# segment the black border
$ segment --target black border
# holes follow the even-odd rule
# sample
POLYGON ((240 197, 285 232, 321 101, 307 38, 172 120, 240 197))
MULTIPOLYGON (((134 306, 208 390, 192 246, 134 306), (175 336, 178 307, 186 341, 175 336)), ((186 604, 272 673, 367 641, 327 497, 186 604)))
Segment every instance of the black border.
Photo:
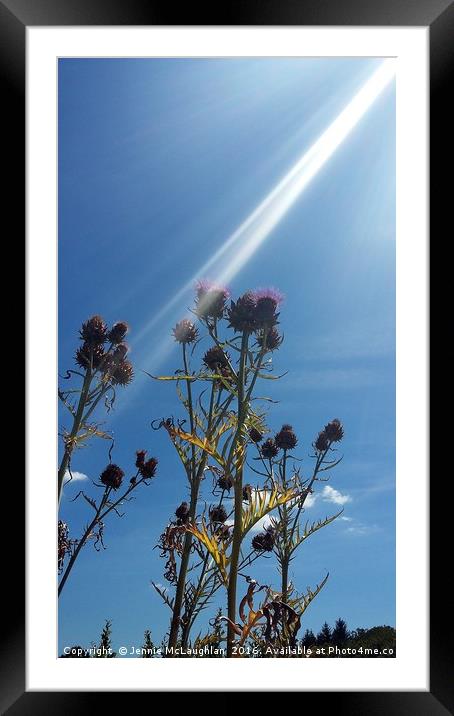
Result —
MULTIPOLYGON (((432 238, 430 254, 431 264, 437 271, 437 281, 431 285, 431 326, 434 317, 444 319, 442 344, 434 343, 430 363, 438 368, 431 376, 431 395, 441 395, 448 405, 454 353, 446 344, 446 321, 452 321, 451 296, 452 271, 450 262, 445 260, 444 236, 452 244, 452 169, 454 156, 452 142, 453 114, 449 107, 454 73, 454 0, 302 0, 232 0, 207 11, 205 4, 186 4, 176 8, 173 3, 150 0, 0 0, 0 64, 3 173, 8 177, 7 192, 3 191, 3 226, 7 219, 14 244, 23 258, 25 221, 18 217, 25 217, 25 32, 28 25, 319 25, 430 26, 430 136, 431 206, 430 233, 432 238), (443 250, 442 260, 435 262, 435 248, 443 250)), ((452 483, 449 465, 442 491, 431 486, 431 565, 437 565, 440 556, 449 562, 439 569, 433 568, 434 577, 431 584, 430 692, 324 692, 322 706, 350 716, 379 715, 443 716, 454 711, 453 671, 449 640, 452 621, 452 597, 445 580, 452 577, 452 540, 444 541, 443 525, 450 525, 450 502, 446 493, 452 483)), ((25 692, 25 625, 24 553, 17 544, 21 530, 21 523, 14 526, 12 537, 7 537, 2 556, 4 581, 0 680, 1 692, 0 711, 15 716, 21 714, 77 714, 105 709, 106 694, 98 692, 25 692)), ((9 480, 10 499, 17 505, 25 504, 24 481, 9 480)), ((120 693, 115 693, 116 707, 132 708, 120 693)), ((445 417, 437 401, 437 436, 445 417)), ((451 437, 452 415, 448 424, 444 423, 443 432, 449 443, 451 437)), ((306 693, 300 707, 307 709, 308 699, 313 702, 314 693, 306 693)), ((415 437, 417 442, 418 427, 415 415, 415 437)), ((262 690, 257 682, 250 689, 262 690)))

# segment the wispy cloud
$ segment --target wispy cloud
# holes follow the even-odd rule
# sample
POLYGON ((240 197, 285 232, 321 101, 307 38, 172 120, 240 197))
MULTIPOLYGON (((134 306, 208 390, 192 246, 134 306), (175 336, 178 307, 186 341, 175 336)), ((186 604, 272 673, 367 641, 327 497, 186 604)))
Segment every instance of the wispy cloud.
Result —
POLYGON ((352 499, 349 495, 343 494, 339 491, 328 485, 326 485, 323 489, 321 493, 321 497, 324 502, 329 502, 334 503, 339 505, 343 505, 347 503, 352 501, 352 499))
POLYGON ((381 529, 376 525, 367 525, 360 523, 358 523, 353 525, 346 528, 345 533, 354 536, 364 536, 378 532, 381 529))
POLYGON ((88 478, 89 477, 85 474, 77 471, 71 471, 71 475, 67 470, 64 476, 63 483, 63 484, 67 484, 68 482, 79 481, 87 480, 88 478))

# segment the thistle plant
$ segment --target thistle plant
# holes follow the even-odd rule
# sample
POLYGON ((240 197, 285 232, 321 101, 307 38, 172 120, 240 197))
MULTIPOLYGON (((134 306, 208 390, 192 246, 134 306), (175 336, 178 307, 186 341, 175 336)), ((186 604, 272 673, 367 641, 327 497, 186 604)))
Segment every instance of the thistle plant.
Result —
POLYGON ((256 522, 280 505, 296 497, 294 489, 283 490, 276 484, 269 490, 265 488, 250 489, 242 483, 247 447, 264 428, 263 414, 257 413, 252 406, 256 381, 260 378, 273 378, 268 355, 280 346, 282 339, 277 330, 279 305, 283 297, 276 290, 249 291, 226 307, 229 294, 226 289, 207 282, 199 282, 196 291, 196 303, 194 311, 212 345, 203 355, 202 366, 195 373, 189 362, 199 341, 199 330, 189 318, 181 320, 173 330, 175 340, 182 345, 182 367, 172 376, 160 376, 159 380, 175 380, 180 401, 189 417, 176 422, 172 419, 161 420, 157 427, 166 429, 184 467, 189 482, 189 501, 181 504, 176 513, 178 520, 168 526, 161 539, 162 554, 168 556, 166 575, 176 582, 175 598, 171 599, 161 589, 157 589, 172 611, 168 647, 176 647, 180 629, 191 623, 191 605, 211 597, 222 584, 227 590, 228 614, 228 652, 230 656, 235 639, 233 627, 236 618, 238 570, 251 559, 242 555, 241 548, 243 541, 256 522), (217 474, 221 497, 216 509, 198 515, 201 482, 208 470, 217 474), (229 515, 222 506, 225 492, 233 492, 233 509, 229 515), (188 571, 193 571, 197 567, 201 567, 202 581, 186 583, 188 571), (196 383, 210 386, 195 394, 196 383), (189 566, 191 553, 196 555, 196 563, 189 566), (231 516, 233 521, 232 529, 226 522, 231 516), (192 344, 191 356, 187 348, 192 344), (188 421, 189 430, 183 429, 188 421))
POLYGON ((335 449, 333 445, 341 441, 344 433, 342 425, 338 419, 334 419, 326 425, 312 444, 314 465, 308 478, 301 477, 301 467, 296 467, 296 462, 300 459, 292 454, 298 444, 298 439, 291 424, 284 424, 274 437, 265 441, 261 446, 257 445, 258 456, 254 459, 260 462, 261 471, 257 471, 272 485, 279 484, 283 491, 291 487, 298 493, 298 497, 278 507, 278 518, 272 517, 269 526, 253 540, 254 549, 276 553, 281 575, 281 598, 284 603, 289 603, 289 566, 297 550, 308 537, 333 521, 342 514, 343 510, 330 517, 302 526, 300 520, 308 497, 313 494, 315 483, 321 481, 325 482, 329 479, 321 475, 339 464, 342 458, 330 458, 335 449), (289 469, 292 459, 294 465, 289 469))
POLYGON ((96 423, 88 422, 93 413, 102 400, 108 412, 114 406, 116 387, 129 385, 133 377, 133 368, 127 357, 128 347, 124 342, 129 326, 123 322, 117 322, 109 329, 102 317, 95 315, 82 324, 80 331, 81 344, 76 352, 75 359, 78 368, 67 370, 64 380, 68 380, 76 376, 79 380, 79 386, 72 388, 59 389, 58 393, 60 401, 68 410, 72 419, 71 427, 63 429, 61 436, 63 440, 64 450, 58 472, 58 499, 60 500, 64 480, 67 472, 71 481, 71 459, 75 449, 86 444, 89 439, 94 436, 111 439, 96 423))
POLYGON ((94 486, 103 491, 98 501, 81 490, 72 501, 83 498, 95 513, 84 529, 80 538, 70 539, 68 526, 60 520, 58 527, 58 560, 59 572, 62 576, 58 588, 58 595, 60 596, 77 559, 88 540, 92 540, 95 550, 105 549, 104 538, 105 520, 111 513, 115 513, 118 517, 122 517, 124 513, 120 511, 123 505, 132 499, 132 494, 141 484, 148 485, 156 473, 158 462, 154 457, 147 459, 145 450, 141 450, 136 452, 135 472, 125 488, 124 481, 125 473, 119 466, 111 462, 104 468, 99 477, 99 482, 93 481, 94 486))

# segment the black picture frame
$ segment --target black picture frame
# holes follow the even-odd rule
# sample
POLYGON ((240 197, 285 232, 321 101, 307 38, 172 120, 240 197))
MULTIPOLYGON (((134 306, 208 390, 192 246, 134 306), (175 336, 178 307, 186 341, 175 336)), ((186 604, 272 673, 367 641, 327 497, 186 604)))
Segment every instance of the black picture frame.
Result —
MULTIPOLYGON (((445 181, 445 167, 452 167, 452 114, 449 110, 450 82, 454 65, 454 3, 450 0, 333 0, 245 0, 218 5, 207 10, 204 4, 186 4, 176 9, 173 4, 146 0, 0 0, 0 69, 2 100, 4 174, 8 177, 3 213, 4 227, 8 222, 10 235, 7 246, 19 248, 19 262, 24 256, 25 210, 25 144, 26 28, 32 26, 109 25, 285 25, 426 26, 430 28, 430 168, 432 180, 430 230, 432 267, 436 248, 442 249, 444 234, 451 236, 452 181, 445 181)), ((77 714, 105 708, 105 694, 90 692, 25 692, 25 616, 24 549, 20 548, 21 523, 14 525, 3 551, 3 645, 0 668, 1 712, 15 716, 21 714, 77 714)), ((452 621, 451 594, 445 583, 444 565, 432 569, 430 629, 430 692, 346 692, 304 693, 304 704, 323 695, 322 706, 339 714, 361 715, 395 714, 417 716, 441 716, 454 712, 454 694, 448 625, 452 621)), ((449 484, 441 492, 433 479, 431 490, 431 564, 436 565, 444 543, 442 526, 449 523, 450 502, 446 494, 449 484)), ((450 307, 450 263, 444 260, 436 262, 437 278, 431 288, 431 318, 450 307)), ((452 364, 452 351, 434 350, 431 357, 437 368, 431 379, 431 394, 447 396, 445 378, 452 364)), ((8 504, 25 505, 24 480, 9 480, 8 504)), ((121 694, 117 693, 116 707, 132 708, 121 694)), ((437 405, 437 427, 446 419, 437 405)), ((260 684, 251 684, 251 688, 260 691, 260 684)), ((415 418, 415 442, 419 430, 415 418)), ((442 332, 446 341, 445 324, 442 332)))

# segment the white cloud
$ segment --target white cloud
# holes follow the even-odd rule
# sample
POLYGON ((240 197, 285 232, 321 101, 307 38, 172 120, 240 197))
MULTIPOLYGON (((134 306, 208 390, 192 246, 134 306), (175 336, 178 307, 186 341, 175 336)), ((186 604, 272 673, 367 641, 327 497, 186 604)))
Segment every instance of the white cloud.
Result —
POLYGON ((351 502, 351 497, 348 495, 344 495, 337 490, 326 484, 321 494, 323 501, 330 502, 341 505, 351 502))
POLYGON ((351 517, 348 517, 341 515, 340 518, 340 520, 350 522, 354 521, 353 520, 351 517))
POLYGON ((356 536, 364 536, 370 534, 376 533, 380 528, 376 525, 366 525, 359 523, 356 525, 348 527, 345 531, 348 534, 356 536))
POLYGON ((85 474, 80 472, 75 471, 71 471, 71 475, 68 470, 67 470, 64 476, 63 483, 63 484, 67 484, 68 482, 79 481, 87 480, 88 478, 89 477, 85 474))

